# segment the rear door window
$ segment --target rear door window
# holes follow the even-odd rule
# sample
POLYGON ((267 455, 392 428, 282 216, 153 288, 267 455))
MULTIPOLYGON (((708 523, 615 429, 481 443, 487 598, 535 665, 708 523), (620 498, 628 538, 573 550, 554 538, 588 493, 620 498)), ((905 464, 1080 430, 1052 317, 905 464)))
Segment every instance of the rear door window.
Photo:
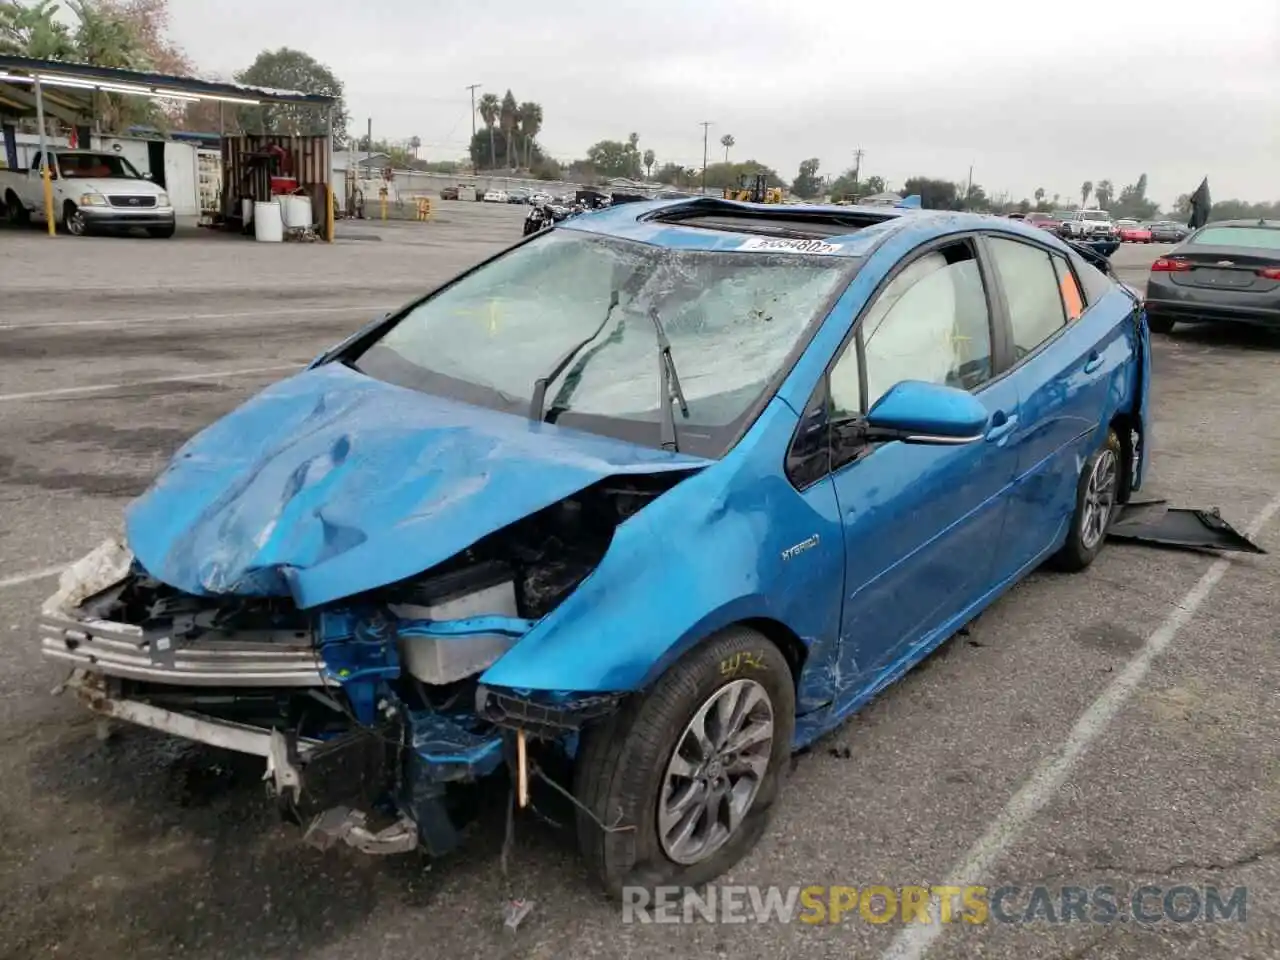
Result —
POLYGON ((988 242, 1007 301, 1015 360, 1030 354, 1067 324, 1067 316, 1060 287, 1059 276, 1048 251, 1027 243, 996 237, 989 237, 988 242))

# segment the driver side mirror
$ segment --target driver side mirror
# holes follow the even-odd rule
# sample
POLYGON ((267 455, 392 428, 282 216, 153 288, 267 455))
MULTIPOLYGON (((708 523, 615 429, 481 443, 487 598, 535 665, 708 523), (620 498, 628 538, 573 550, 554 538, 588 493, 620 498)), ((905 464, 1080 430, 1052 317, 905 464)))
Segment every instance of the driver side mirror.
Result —
POLYGON ((154 176, 151 171, 147 171, 142 173, 142 177, 147 180, 152 181, 154 180, 154 176))
POLYGON ((931 383, 910 380, 900 382, 889 390, 872 406, 865 419, 867 438, 876 441, 898 440, 908 443, 933 444, 965 444, 982 438, 989 419, 987 408, 969 392, 957 388, 931 383))

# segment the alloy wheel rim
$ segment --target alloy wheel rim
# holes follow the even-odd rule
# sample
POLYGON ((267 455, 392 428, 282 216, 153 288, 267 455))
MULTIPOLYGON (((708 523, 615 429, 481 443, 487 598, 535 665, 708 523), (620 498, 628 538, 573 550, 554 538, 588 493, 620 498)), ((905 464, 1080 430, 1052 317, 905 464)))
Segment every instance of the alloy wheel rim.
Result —
POLYGON ((1118 476, 1117 459, 1113 451, 1109 448, 1102 451, 1095 462, 1086 486, 1084 508, 1081 523, 1081 544, 1090 551, 1099 544, 1106 532, 1115 503, 1118 476))
POLYGON ((658 800, 658 834, 664 853, 673 861, 687 865, 706 861, 736 834, 756 798, 769 765, 775 730, 772 701, 764 687, 753 679, 739 679, 717 689, 701 705, 678 738, 663 777, 658 800))
POLYGON ((67 222, 68 230, 74 235, 82 235, 84 228, 84 218, 82 213, 78 209, 68 217, 67 222))

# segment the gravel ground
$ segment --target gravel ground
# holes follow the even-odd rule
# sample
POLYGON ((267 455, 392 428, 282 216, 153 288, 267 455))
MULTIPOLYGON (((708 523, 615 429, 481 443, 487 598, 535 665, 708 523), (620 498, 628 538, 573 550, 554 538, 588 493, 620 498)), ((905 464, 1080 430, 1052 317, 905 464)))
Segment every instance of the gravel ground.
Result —
MULTIPOLYGON (((724 884, 931 886, 965 874, 990 887, 1033 886, 1248 886, 1246 921, 949 925, 926 944, 922 931, 850 917, 840 924, 630 924, 588 884, 567 833, 522 818, 508 875, 499 870, 500 824, 487 813, 465 851, 435 863, 310 850, 271 814, 256 763, 134 731, 100 744, 91 717, 49 692, 60 676, 36 655, 32 615, 53 584, 44 571, 81 555, 117 526, 121 511, 186 437, 374 315, 516 239, 522 208, 442 203, 437 223, 342 224, 343 243, 270 247, 201 233, 169 241, 59 238, 0 230, 0 744, 0 957, 196 958, 615 957, 920 957, 1071 958, 1231 958, 1280 956, 1280 716, 1275 555, 1219 562, 1183 553, 1114 545, 1082 576, 1035 575, 836 733, 796 760, 777 819, 759 847, 724 884), (534 910, 515 935, 502 928, 501 905, 511 896, 533 897, 534 910), (1045 767, 1066 748, 1068 764, 1045 767)), ((1241 529, 1255 522, 1280 493, 1280 424, 1268 412, 1280 407, 1280 339, 1251 332, 1180 330, 1156 341, 1154 455, 1149 492, 1186 506, 1217 506, 1241 529)), ((1159 246, 1122 248, 1115 262, 1139 286, 1159 246)), ((1280 547, 1280 516, 1256 535, 1273 552, 1280 547)))

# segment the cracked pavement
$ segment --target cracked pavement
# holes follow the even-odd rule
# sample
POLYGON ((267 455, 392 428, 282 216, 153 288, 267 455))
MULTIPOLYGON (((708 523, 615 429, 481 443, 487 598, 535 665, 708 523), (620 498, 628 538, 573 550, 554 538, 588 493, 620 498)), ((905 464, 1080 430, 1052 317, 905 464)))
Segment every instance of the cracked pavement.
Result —
MULTIPOLYGON (((37 579, 0 586, 0 957, 97 956, 346 960, 438 955, 515 958, 672 957, 879 957, 898 930, 852 917, 838 924, 631 924, 588 883, 566 831, 520 816, 508 872, 501 873, 502 797, 487 803, 466 849, 437 863, 304 848, 298 830, 278 823, 260 785, 261 763, 133 731, 101 744, 92 717, 49 692, 61 675, 37 656, 32 617, 53 581, 37 579), (502 904, 520 895, 536 902, 516 934, 502 928, 502 904)), ((0 231, 0 396, 102 385, 98 392, 0 401, 0 584, 79 556, 118 526, 121 511, 185 438, 282 373, 243 371, 304 362, 362 322, 519 236, 520 207, 442 204, 440 224, 352 225, 382 241, 268 248, 204 236, 167 242, 108 238, 47 240, 37 234, 0 231), (203 380, 155 382, 176 375, 205 375, 203 380)), ((1239 960, 1280 956, 1280 660, 1276 626, 1280 517, 1257 536, 1270 555, 1238 558, 1060 788, 995 862, 985 885, 1115 887, 1121 902, 1138 886, 1249 887, 1245 921, 950 925, 927 952, 930 958, 1239 960)), ((939 885, 1039 764, 1060 746, 1079 717, 1202 576, 1212 560, 1197 555, 1115 544, 1078 577, 1038 572, 839 730, 795 760, 775 821, 758 848, 722 884, 939 885)), ((1154 456, 1147 493, 1183 506, 1214 507, 1242 530, 1280 490, 1280 336, 1246 331, 1182 330, 1156 340, 1154 456)), ((1165 247, 1124 247, 1115 259, 1122 276, 1141 287, 1147 265, 1165 247)))

